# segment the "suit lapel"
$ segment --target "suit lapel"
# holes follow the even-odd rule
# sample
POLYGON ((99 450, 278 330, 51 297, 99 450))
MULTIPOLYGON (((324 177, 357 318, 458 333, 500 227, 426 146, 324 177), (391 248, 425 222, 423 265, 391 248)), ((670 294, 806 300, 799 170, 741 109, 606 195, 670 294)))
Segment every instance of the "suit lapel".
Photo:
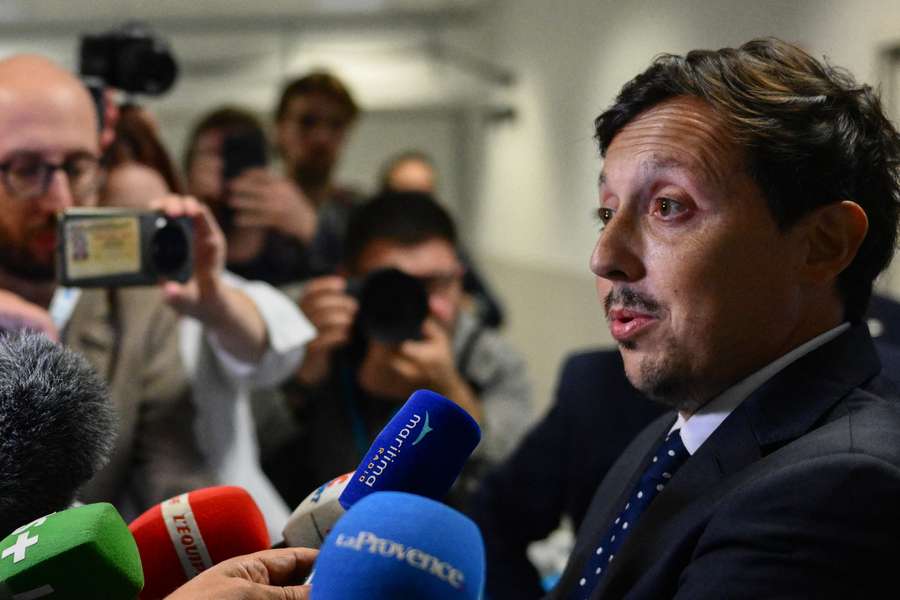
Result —
MULTIPOLYGON (((608 589, 616 597, 680 541, 685 541, 685 522, 678 520, 687 514, 686 508, 702 499, 708 503, 710 511, 714 502, 743 479, 737 475, 773 451, 809 431, 840 399, 878 374, 882 367, 865 326, 858 325, 821 347, 795 361, 751 394, 716 430, 676 473, 671 482, 652 502, 618 552, 606 575, 590 598, 599 600, 608 589)), ((658 421, 647 430, 653 429, 656 436, 639 458, 628 461, 627 466, 632 468, 631 476, 618 479, 620 484, 627 480, 627 485, 613 504, 603 504, 602 517, 591 521, 591 532, 599 538, 622 508, 652 452, 666 428, 659 429, 658 421)), ((610 493, 605 480, 597 494, 610 493)), ((698 513, 693 509, 687 518, 696 520, 698 513)), ((598 508, 598 497, 590 508, 598 508)))

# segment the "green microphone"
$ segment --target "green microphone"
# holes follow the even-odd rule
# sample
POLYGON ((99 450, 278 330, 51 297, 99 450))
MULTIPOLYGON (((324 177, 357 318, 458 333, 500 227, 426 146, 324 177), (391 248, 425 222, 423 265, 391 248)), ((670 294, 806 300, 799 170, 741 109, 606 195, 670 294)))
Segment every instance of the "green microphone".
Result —
POLYGON ((0 600, 75 599, 93 599, 126 600, 136 598, 143 587, 144 581, 138 548, 126 524, 115 508, 110 503, 97 503, 69 509, 42 517, 18 528, 0 542, 0 600))

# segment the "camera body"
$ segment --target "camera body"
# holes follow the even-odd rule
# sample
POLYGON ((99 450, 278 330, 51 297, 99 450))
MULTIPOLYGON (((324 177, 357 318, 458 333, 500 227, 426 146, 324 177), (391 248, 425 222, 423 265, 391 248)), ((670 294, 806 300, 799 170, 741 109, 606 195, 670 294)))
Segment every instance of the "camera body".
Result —
POLYGON ((74 208, 61 213, 58 220, 57 277, 60 285, 74 287, 108 287, 154 285, 163 279, 185 282, 191 277, 193 270, 193 224, 188 217, 170 218, 160 212, 153 212, 111 208, 74 208))
POLYGON ((395 268, 374 270, 361 280, 351 280, 348 284, 347 292, 358 299, 359 306, 354 323, 354 330, 357 337, 388 343, 398 343, 405 340, 422 338, 422 326, 429 312, 428 293, 423 283, 418 279, 395 268))
POLYGON ((80 74, 85 79, 98 78, 106 85, 128 92, 159 96, 169 90, 177 79, 178 69, 174 56, 167 43, 146 26, 139 23, 130 23, 107 32, 82 36, 80 44, 80 74))

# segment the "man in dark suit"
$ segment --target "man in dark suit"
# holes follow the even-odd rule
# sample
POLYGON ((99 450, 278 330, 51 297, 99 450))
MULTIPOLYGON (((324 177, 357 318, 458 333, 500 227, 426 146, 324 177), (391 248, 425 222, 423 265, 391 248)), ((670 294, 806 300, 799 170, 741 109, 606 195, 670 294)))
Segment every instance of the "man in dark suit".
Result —
POLYGON ((529 543, 544 538, 559 526, 562 516, 568 517, 576 529, 581 524, 597 486, 612 464, 634 436, 664 411, 663 407, 640 395, 625 378, 621 356, 615 349, 576 353, 568 357, 561 370, 553 404, 549 412, 528 434, 510 457, 484 480, 469 512, 482 531, 486 548, 487 570, 486 593, 491 600, 533 600, 543 595, 543 589, 537 572, 528 559, 526 550, 529 543))
POLYGON ((890 588, 894 550, 900 535, 900 409, 893 386, 880 376, 881 365, 863 319, 875 276, 888 265, 895 247, 900 190, 900 139, 870 88, 785 42, 766 38, 732 49, 663 56, 623 88, 614 105, 595 121, 603 162, 598 216, 604 225, 591 259, 592 270, 602 282, 606 317, 620 349, 627 378, 640 392, 674 409, 644 429, 613 465, 592 500, 562 580, 549 597, 563 599, 600 598, 867 597, 890 588))

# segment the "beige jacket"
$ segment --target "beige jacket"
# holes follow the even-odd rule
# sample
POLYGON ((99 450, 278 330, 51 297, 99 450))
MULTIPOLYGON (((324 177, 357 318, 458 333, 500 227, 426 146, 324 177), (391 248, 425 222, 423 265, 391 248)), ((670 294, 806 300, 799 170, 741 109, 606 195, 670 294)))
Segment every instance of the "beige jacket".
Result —
POLYGON ((108 501, 113 503, 127 520, 166 498, 209 485, 213 481, 197 447, 193 432, 194 414, 189 385, 180 361, 176 313, 164 304, 157 288, 124 288, 116 290, 95 289, 84 290, 63 333, 64 341, 67 346, 83 354, 106 380, 119 417, 119 433, 109 464, 81 489, 80 500, 84 502, 108 501))

